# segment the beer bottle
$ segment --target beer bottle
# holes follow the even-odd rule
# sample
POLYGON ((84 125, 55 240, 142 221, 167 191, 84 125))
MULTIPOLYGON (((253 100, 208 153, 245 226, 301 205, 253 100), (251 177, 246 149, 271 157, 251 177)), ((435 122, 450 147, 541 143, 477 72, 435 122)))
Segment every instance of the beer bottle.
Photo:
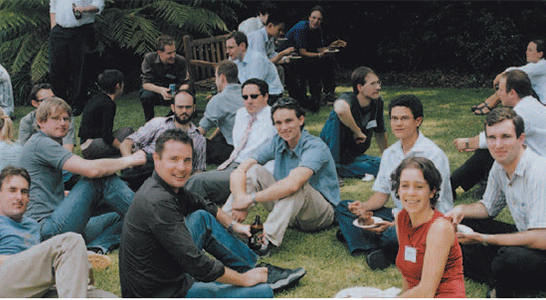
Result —
POLYGON ((259 215, 256 215, 254 221, 250 226, 251 237, 249 238, 248 243, 249 248, 253 249, 254 250, 258 250, 262 246, 263 232, 263 225, 262 223, 259 215))

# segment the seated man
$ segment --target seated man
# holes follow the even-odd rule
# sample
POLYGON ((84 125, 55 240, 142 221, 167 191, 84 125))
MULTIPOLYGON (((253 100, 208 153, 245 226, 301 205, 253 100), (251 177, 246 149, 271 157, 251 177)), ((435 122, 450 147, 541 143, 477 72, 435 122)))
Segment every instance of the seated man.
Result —
POLYGON ((312 231, 321 230, 330 226, 334 221, 334 208, 340 201, 339 187, 335 169, 335 164, 324 142, 303 129, 305 118, 303 109, 298 105, 297 101, 291 98, 281 98, 272 107, 272 119, 278 133, 268 142, 261 146, 257 152, 243 162, 231 175, 230 183, 232 194, 223 207, 224 211, 229 212, 237 221, 243 221, 246 217, 249 209, 253 204, 262 203, 269 212, 268 218, 263 225, 264 240, 261 248, 257 252, 261 255, 268 254, 272 245, 279 247, 288 226, 295 227, 305 231, 312 231), (261 166, 271 160, 275 161, 273 174, 261 166))
POLYGON ((56 97, 44 100, 37 110, 36 117, 40 130, 30 138, 24 146, 21 154, 20 165, 27 169, 32 179, 32 185, 30 191, 30 202, 27 216, 39 222, 42 241, 62 233, 72 231, 83 235, 89 249, 98 252, 106 253, 119 245, 121 222, 134 194, 125 183, 114 174, 123 169, 144 164, 146 155, 142 151, 130 156, 116 159, 109 159, 87 160, 73 154, 61 146, 61 140, 68 133, 68 129, 71 118, 71 108, 65 101, 56 97), (63 170, 83 176, 66 196, 63 187, 62 174, 63 170), (106 207, 110 212, 102 214, 106 207))
POLYGON ((265 26, 267 22, 269 15, 276 10, 276 6, 268 0, 262 0, 258 7, 258 12, 257 16, 249 18, 240 23, 238 27, 238 31, 245 33, 247 35, 265 26))
POLYGON ((226 50, 230 60, 236 63, 238 70, 238 77, 240 82, 244 82, 251 78, 256 78, 266 81, 269 87, 269 100, 268 104, 272 105, 278 98, 282 96, 284 89, 275 66, 263 53, 248 50, 248 41, 247 37, 244 33, 236 31, 231 34, 226 41, 226 50))
POLYGON ((146 121, 150 121, 154 116, 154 107, 157 105, 169 106, 172 102, 174 96, 169 85, 174 84, 176 89, 189 89, 189 74, 185 58, 183 56, 176 54, 176 49, 175 40, 169 36, 159 36, 156 41, 156 52, 147 53, 144 57, 141 68, 142 88, 140 92, 140 100, 142 104, 146 121))
POLYGON ((396 215, 402 208, 402 203, 392 189, 391 182, 391 175, 403 159, 410 156, 417 156, 426 158, 432 161, 442 176, 442 183, 436 208, 441 212, 445 213, 451 210, 453 206, 453 202, 448 178, 450 173, 448 159, 444 152, 433 142, 422 134, 419 130, 423 120, 423 107, 421 102, 415 95, 402 95, 393 99, 389 105, 389 113, 391 126, 393 133, 399 140, 387 149, 382 156, 378 176, 372 188, 375 192, 367 202, 354 201, 342 201, 336 208, 336 218, 339 223, 340 229, 337 234, 338 239, 346 243, 352 255, 366 254, 369 267, 373 270, 386 268, 394 261, 398 248, 398 243, 394 220, 396 215), (371 210, 374 216, 382 218, 386 223, 374 228, 362 229, 353 225, 353 220, 371 210), (391 195, 396 208, 384 207, 391 195))
POLYGON ((171 106, 172 115, 168 117, 157 117, 148 122, 142 127, 125 139, 120 146, 120 151, 123 156, 130 156, 134 151, 143 150, 147 155, 147 163, 142 167, 125 170, 122 174, 122 179, 127 181, 132 190, 136 191, 140 186, 153 172, 153 161, 151 156, 155 150, 156 141, 160 134, 169 129, 179 128, 185 131, 193 139, 194 149, 193 172, 202 172, 206 170, 206 141, 197 128, 191 121, 195 115, 195 109, 196 99, 194 95, 186 90, 178 90, 175 96, 174 102, 171 106))
POLYGON ((64 233, 41 243, 40 225, 32 219, 24 216, 29 200, 29 194, 30 176, 25 169, 8 166, 0 172, 0 297, 5 298, 51 297, 56 296, 62 298, 106 297, 111 298, 116 296, 110 293, 95 289, 88 289, 89 261, 94 262, 96 266, 108 266, 111 262, 107 256, 96 254, 87 254, 84 241, 80 235, 75 233, 64 233))
POLYGON ((211 129, 215 127, 218 128, 213 135, 206 140, 206 148, 207 152, 206 159, 209 164, 219 164, 228 159, 230 154, 233 150, 233 139, 232 134, 237 110, 244 106, 241 94, 241 87, 238 81, 238 70, 236 64, 226 60, 217 64, 215 74, 215 82, 218 93, 210 99, 206 107, 203 118, 200 119, 198 130, 203 136, 211 129))
POLYGON ((233 130, 233 140, 235 148, 228 159, 215 170, 211 170, 203 173, 198 173, 189 178, 186 184, 186 188, 190 191, 203 197, 219 205, 224 204, 230 194, 230 174, 244 161, 256 152, 260 146, 264 144, 275 135, 276 130, 271 121, 271 107, 267 105, 268 99, 268 86, 266 82, 260 79, 252 78, 243 83, 242 90, 242 98, 245 105, 237 111, 233 130))
POLYGON ((546 276, 546 193, 546 158, 539 156, 529 147, 525 146, 524 120, 510 108, 498 108, 491 111, 485 119, 485 130, 488 148, 495 161, 491 170, 483 199, 475 203, 459 205, 445 216, 453 218, 453 222, 457 224, 461 222, 475 230, 468 233, 457 232, 458 240, 462 245, 464 269, 465 276, 477 281, 486 283, 493 289, 488 292, 489 297, 510 298, 521 296, 523 292, 538 290, 546 291, 544 283, 546 276), (507 205, 515 225, 493 220, 507 205))
POLYGON ((187 191, 184 186, 192 171, 192 140, 180 129, 170 129, 161 134, 157 141, 157 146, 153 155, 155 169, 152 177, 147 180, 137 192, 125 219, 120 254, 120 278, 122 297, 158 297, 255 298, 272 297, 274 291, 296 283, 305 273, 305 269, 299 268, 294 270, 284 269, 266 264, 266 268, 255 268, 257 257, 246 245, 232 235, 228 231, 250 237, 250 226, 238 223, 212 203, 199 196, 187 191))
POLYGON ((378 77, 372 69, 365 67, 359 67, 351 74, 351 83, 353 87, 353 92, 344 93, 334 102, 334 107, 319 136, 326 142, 336 163, 337 172, 340 177, 363 178, 366 182, 374 179, 379 170, 380 158, 364 154, 371 144, 372 134, 373 132, 378 146, 382 153, 388 147, 388 143, 383 114, 383 100, 380 94, 381 84, 378 77))
MULTIPOLYGON (((36 114, 36 110, 33 110, 23 117, 20 122, 18 140, 23 146, 33 134, 37 132, 36 114)), ((31 105, 37 109, 43 101, 54 96, 50 84, 45 83, 33 85, 29 96, 31 105)), ((70 121, 68 134, 63 139, 63 147, 72 152, 75 144, 75 128, 73 120, 70 121)))
POLYGON ((113 132, 113 128, 116 111, 115 99, 123 93, 124 85, 124 76, 122 72, 118 70, 110 69, 99 74, 97 82, 101 91, 93 96, 88 102, 84 109, 80 126, 79 133, 82 154, 85 159, 93 159, 120 156, 119 148, 122 141, 130 134, 134 132, 134 129, 130 127, 124 127, 113 132))
MULTIPOLYGON (((540 101, 532 96, 533 92, 531 82, 527 74, 520 70, 512 70, 499 75, 499 87, 497 93, 504 106, 513 107, 514 111, 524 119, 525 123, 525 142, 530 149, 541 156, 546 157, 546 114, 546 106, 539 102, 540 101)), ((467 151, 476 151, 471 157, 451 175, 451 183, 454 197, 456 194, 455 189, 460 186, 466 191, 470 189, 477 183, 481 181, 485 181, 494 161, 490 153, 487 149, 485 133, 483 132, 472 138, 463 138, 455 139, 454 143, 460 152, 467 151)))

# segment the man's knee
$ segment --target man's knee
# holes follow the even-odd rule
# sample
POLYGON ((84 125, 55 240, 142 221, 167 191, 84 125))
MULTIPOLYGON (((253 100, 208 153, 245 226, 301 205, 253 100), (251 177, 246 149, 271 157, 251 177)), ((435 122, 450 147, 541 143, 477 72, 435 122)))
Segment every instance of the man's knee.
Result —
POLYGON ((157 102, 157 100, 160 96, 160 95, 154 92, 142 89, 140 92, 140 100, 144 106, 144 104, 147 104, 152 105, 157 102))

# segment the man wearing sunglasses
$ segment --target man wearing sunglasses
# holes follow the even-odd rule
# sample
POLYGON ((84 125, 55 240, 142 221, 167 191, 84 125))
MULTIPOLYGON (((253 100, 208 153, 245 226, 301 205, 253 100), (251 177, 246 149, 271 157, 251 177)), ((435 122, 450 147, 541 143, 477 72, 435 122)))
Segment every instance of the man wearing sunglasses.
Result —
POLYGON ((243 83, 242 88, 242 95, 244 106, 237 111, 233 129, 233 141, 234 149, 228 160, 221 164, 218 169, 196 174, 189 178, 186 184, 186 188, 190 191, 199 195, 217 204, 223 204, 229 196, 230 192, 230 175, 238 166, 242 162, 256 152, 258 148, 275 135, 276 131, 270 120, 271 108, 267 104, 269 96, 267 83, 261 79, 252 78, 243 83))
MULTIPOLYGON (((33 110, 21 119, 19 129, 19 133, 18 138, 21 145, 24 145, 29 138, 35 133, 37 132, 36 111, 37 110, 33 110)), ((54 96, 54 94, 49 83, 42 83, 38 84, 35 84, 31 90, 29 97, 32 107, 38 108, 44 100, 54 96)), ((63 138, 63 147, 72 152, 74 148, 75 135, 74 124, 73 119, 69 125, 69 131, 67 135, 63 138)))

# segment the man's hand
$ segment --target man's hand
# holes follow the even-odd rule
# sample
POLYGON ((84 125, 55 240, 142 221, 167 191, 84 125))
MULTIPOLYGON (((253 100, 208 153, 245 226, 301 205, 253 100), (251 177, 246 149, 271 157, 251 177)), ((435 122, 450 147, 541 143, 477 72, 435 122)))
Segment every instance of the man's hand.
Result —
POLYGON ((232 209, 235 210, 247 210, 252 204, 252 200, 251 195, 246 194, 238 197, 235 197, 232 205, 232 209))
POLYGON ((286 56, 292 53, 293 52, 295 52, 295 48, 294 47, 290 47, 280 52, 282 56, 286 56))
POLYGON ((134 153, 127 157, 131 160, 131 167, 133 167, 143 165, 146 163, 146 153, 142 150, 140 150, 134 153))
POLYGON ((268 276, 268 271, 266 267, 259 267, 250 270, 242 274, 245 278, 244 282, 245 282, 243 286, 248 287, 267 282, 268 276))
POLYGON ((250 237, 251 235, 250 229, 250 225, 248 225, 242 224, 237 222, 237 223, 234 224, 232 228, 234 233, 236 233, 243 236, 250 237))
POLYGON ((351 213, 358 217, 362 215, 366 212, 366 209, 364 207, 363 202, 357 201, 353 201, 355 202, 351 202, 348 206, 348 210, 349 209, 351 213))
POLYGON ((335 48, 346 47, 347 45, 348 44, 344 41, 339 39, 333 42, 329 45, 329 48, 335 48))
POLYGON ((161 87, 161 93, 160 93, 165 101, 169 101, 173 99, 173 95, 172 95, 170 90, 169 88, 161 87))
POLYGON ((453 143, 456 147, 459 152, 469 152, 477 150, 478 149, 472 148, 471 149, 468 145, 470 139, 468 138, 458 138, 453 141, 453 143))
POLYGON ((354 141, 358 144, 364 143, 366 141, 367 137, 360 129, 358 132, 353 132, 353 137, 354 141))
POLYGON ((238 222, 242 222, 245 220, 248 213, 248 210, 237 210, 233 209, 231 213, 232 218, 233 218, 238 222))
POLYGON ((463 210, 463 206, 459 205, 454 208, 454 209, 447 213, 445 215, 446 218, 452 218, 453 221, 452 222, 456 225, 458 224, 464 219, 465 215, 463 210))
POLYGON ((363 230, 367 230, 374 233, 378 235, 380 235, 386 230, 390 227, 395 226, 395 223, 393 222, 384 221, 378 226, 370 228, 362 228, 363 230))
POLYGON ((484 240, 484 234, 473 232, 467 233, 457 232, 457 238, 460 244, 473 244, 482 243, 484 240))

